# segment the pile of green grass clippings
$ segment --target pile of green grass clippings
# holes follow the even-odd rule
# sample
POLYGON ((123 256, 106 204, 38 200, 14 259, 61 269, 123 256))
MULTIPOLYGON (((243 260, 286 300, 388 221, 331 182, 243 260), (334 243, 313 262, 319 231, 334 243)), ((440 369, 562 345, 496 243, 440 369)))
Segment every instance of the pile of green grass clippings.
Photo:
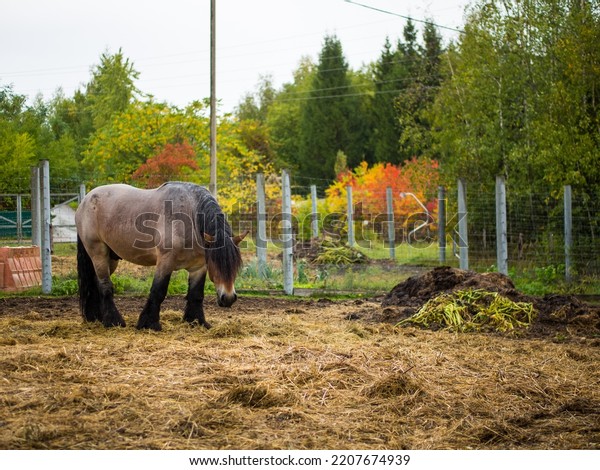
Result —
POLYGON ((314 260, 314 264, 327 265, 345 265, 366 263, 368 259, 365 255, 358 250, 339 241, 329 240, 326 239, 321 241, 318 246, 318 253, 314 260))
POLYGON ((431 299, 419 309, 416 314, 398 323, 399 326, 408 323, 428 328, 444 328, 459 332, 478 331, 494 331, 507 332, 529 327, 535 317, 535 311, 531 303, 523 302, 515 302, 496 292, 492 292, 481 289, 468 289, 441 294, 431 299))

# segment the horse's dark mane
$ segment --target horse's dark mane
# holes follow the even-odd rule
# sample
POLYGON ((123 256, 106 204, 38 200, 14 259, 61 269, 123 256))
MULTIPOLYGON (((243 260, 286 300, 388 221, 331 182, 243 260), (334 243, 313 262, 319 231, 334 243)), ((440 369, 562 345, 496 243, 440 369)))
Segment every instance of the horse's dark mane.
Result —
POLYGON ((242 260, 239 248, 232 240, 232 230, 218 203, 206 188, 188 183, 181 183, 187 186, 186 190, 192 192, 196 200, 196 228, 199 240, 203 240, 204 232, 215 238, 213 242, 205 245, 205 254, 207 263, 211 263, 219 272, 224 282, 233 282, 242 265, 242 260))

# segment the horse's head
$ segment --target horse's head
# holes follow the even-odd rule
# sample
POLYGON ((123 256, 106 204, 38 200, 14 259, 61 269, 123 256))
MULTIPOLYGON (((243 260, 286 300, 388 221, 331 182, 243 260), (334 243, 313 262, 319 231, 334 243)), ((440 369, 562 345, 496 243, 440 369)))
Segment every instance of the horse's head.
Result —
POLYGON ((207 249, 207 257, 206 255, 208 273, 210 280, 214 283, 217 296, 217 302, 220 307, 231 307, 237 299, 234 282, 242 263, 239 247, 240 242, 244 239, 248 232, 247 230, 244 234, 226 238, 218 247, 216 238, 205 233, 204 238, 207 249))

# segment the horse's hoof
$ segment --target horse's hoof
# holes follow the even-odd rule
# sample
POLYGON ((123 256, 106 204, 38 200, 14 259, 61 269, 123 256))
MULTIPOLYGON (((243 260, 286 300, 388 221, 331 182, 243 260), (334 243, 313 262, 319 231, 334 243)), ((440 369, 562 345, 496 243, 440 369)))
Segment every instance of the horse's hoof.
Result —
POLYGON ((201 324, 208 330, 212 328, 212 325, 206 321, 201 324))
POLYGON ((161 324, 158 322, 153 322, 155 323, 139 324, 135 327, 139 330, 146 329, 150 329, 156 331, 161 331, 162 329, 161 324))
POLYGON ((108 328, 119 326, 121 327, 125 327, 126 325, 125 321, 121 319, 121 320, 104 321, 102 322, 105 327, 108 328))

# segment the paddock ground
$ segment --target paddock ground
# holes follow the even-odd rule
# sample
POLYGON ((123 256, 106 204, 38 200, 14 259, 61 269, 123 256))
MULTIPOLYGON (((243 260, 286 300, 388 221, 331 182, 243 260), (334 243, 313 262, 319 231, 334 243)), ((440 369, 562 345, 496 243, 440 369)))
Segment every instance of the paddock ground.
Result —
POLYGON ((118 297, 117 303, 127 321, 127 327, 110 329, 81 321, 76 298, 7 297, 0 300, 0 449, 600 449, 600 339, 581 328, 523 337, 478 333, 455 333, 398 326, 381 320, 388 314, 380 299, 335 301, 243 296, 231 309, 219 309, 211 296, 206 303, 207 319, 214 325, 210 331, 181 322, 184 297, 168 297, 162 313, 163 332, 137 331, 134 326, 145 299, 138 297, 118 297))

